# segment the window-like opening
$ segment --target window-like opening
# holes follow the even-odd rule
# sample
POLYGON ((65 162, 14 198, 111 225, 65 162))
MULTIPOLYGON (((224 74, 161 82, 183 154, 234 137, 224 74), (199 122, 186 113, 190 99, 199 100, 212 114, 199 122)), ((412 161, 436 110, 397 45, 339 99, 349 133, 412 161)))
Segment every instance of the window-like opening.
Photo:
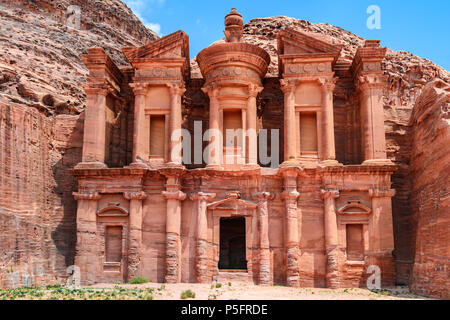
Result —
POLYGON ((219 269, 243 270, 247 270, 246 249, 245 222, 245 218, 222 218, 220 221, 220 246, 219 269))
POLYGON ((165 149, 165 116, 151 115, 150 118, 150 156, 164 157, 165 149))
POLYGON ((121 262, 122 258, 122 226, 107 226, 105 232, 105 242, 106 262, 121 262))
POLYGON ((306 153, 317 152, 318 150, 317 127, 317 114, 314 112, 300 112, 300 147, 302 153, 306 153))
POLYGON ((231 111, 223 111, 223 139, 224 147, 242 147, 242 137, 240 137, 237 130, 242 128, 242 110, 235 110, 231 111), (227 132, 227 130, 234 130, 231 132, 227 132))
POLYGON ((364 252, 363 229, 363 224, 347 224, 346 227, 347 249, 347 260, 352 261, 364 261, 364 252))

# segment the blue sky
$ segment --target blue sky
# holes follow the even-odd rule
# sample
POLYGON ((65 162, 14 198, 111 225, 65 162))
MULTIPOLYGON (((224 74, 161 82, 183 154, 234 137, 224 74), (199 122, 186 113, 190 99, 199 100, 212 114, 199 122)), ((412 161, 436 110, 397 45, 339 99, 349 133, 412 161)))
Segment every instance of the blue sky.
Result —
POLYGON ((190 37, 190 53, 192 58, 200 51, 215 41, 223 37, 223 19, 233 6, 244 16, 244 21, 247 22, 254 18, 277 16, 288 16, 309 21, 315 23, 329 23, 350 31, 364 38, 371 39, 381 39, 382 45, 395 50, 403 50, 428 59, 450 71, 450 1, 446 0, 342 0, 338 1, 334 0, 231 0, 227 1, 209 0, 126 0, 124 1, 147 26, 161 35, 167 35, 178 30, 184 30, 190 37), (381 29, 368 29, 367 24, 368 17, 367 8, 371 5, 377 5, 381 11, 381 29))

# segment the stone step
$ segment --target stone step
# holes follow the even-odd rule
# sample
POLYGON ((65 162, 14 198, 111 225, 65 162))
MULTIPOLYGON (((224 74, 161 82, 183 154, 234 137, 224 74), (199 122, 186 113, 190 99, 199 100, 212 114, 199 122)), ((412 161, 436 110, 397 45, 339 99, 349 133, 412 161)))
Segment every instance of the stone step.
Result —
POLYGON ((241 283, 246 283, 251 282, 249 278, 249 273, 245 270, 225 270, 223 271, 219 271, 217 279, 217 282, 220 283, 225 284, 229 282, 234 283, 243 282, 241 283))

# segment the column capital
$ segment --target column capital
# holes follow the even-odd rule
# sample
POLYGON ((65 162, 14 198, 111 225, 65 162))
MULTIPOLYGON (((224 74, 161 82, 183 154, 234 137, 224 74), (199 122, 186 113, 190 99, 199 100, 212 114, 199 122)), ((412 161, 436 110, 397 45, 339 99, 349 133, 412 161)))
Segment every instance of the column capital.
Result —
POLYGON ((101 198, 101 194, 100 196, 99 192, 73 192, 73 197, 74 195, 75 200, 100 200, 101 198))
POLYGON ((282 194, 282 199, 286 201, 291 200, 297 201, 300 196, 300 193, 297 191, 284 191, 282 194))
POLYGON ((249 84, 248 87, 248 91, 249 97, 253 97, 253 98, 257 97, 257 96, 264 88, 264 87, 253 84, 249 84))
POLYGON ((86 94, 89 95, 98 95, 107 96, 110 91, 107 87, 103 86, 99 87, 93 86, 91 86, 88 85, 83 88, 86 94))
POLYGON ((167 200, 175 200, 182 201, 186 199, 186 194, 180 191, 163 191, 162 194, 167 200))
POLYGON ((212 98, 216 98, 218 94, 219 90, 219 86, 216 82, 212 82, 210 83, 201 89, 205 94, 209 96, 210 100, 212 98))
POLYGON ((128 200, 144 200, 147 198, 147 194, 143 191, 138 191, 140 192, 124 192, 124 198, 128 200))
POLYGON ((200 192, 189 195, 191 196, 188 198, 193 201, 206 201, 208 202, 213 200, 216 196, 216 194, 214 193, 209 193, 200 192))
POLYGON ((131 83, 128 85, 132 88, 135 95, 144 95, 147 93, 149 86, 149 84, 143 83, 131 83))
POLYGON ((372 198, 378 198, 387 197, 391 198, 395 196, 396 194, 396 190, 394 189, 385 189, 371 188, 373 189, 369 189, 369 196, 372 198))
POLYGON ((377 72, 378 73, 373 73, 361 75, 357 77, 355 82, 355 86, 358 91, 366 91, 369 89, 384 89, 387 84, 387 76, 381 73, 377 72))
POLYGON ((269 192, 257 192, 259 193, 255 193, 252 195, 254 199, 260 201, 260 202, 264 202, 269 200, 273 200, 275 197, 275 195, 273 193, 269 192))
POLYGON ((280 81, 281 87, 281 91, 282 89, 283 93, 290 93, 294 91, 296 86, 296 81, 291 79, 281 79, 280 81))
POLYGON ((323 199, 336 199, 340 197, 340 193, 339 190, 335 189, 324 189, 321 191, 323 199))
POLYGON ((318 80, 319 84, 321 85, 321 89, 326 92, 329 91, 334 91, 336 82, 337 82, 338 78, 336 77, 320 77, 318 80))
POLYGON ((180 96, 184 94, 186 90, 184 83, 174 82, 170 83, 165 84, 168 86, 171 95, 178 95, 180 96))

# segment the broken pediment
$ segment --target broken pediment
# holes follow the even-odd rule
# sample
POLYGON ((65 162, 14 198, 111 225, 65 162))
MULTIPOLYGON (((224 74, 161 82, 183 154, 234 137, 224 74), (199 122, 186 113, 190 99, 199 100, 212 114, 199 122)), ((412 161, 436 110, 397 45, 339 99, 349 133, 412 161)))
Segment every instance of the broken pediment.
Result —
POLYGON ((290 29, 284 29, 278 36, 278 55, 307 55, 311 56, 318 55, 325 55, 332 56, 335 62, 337 60, 343 47, 342 45, 332 44, 319 38, 319 36, 297 31, 290 29))
POLYGON ((120 206, 120 204, 116 203, 109 203, 108 206, 102 209, 98 210, 97 215, 100 217, 127 217, 129 214, 128 210, 120 206))
POLYGON ((186 33, 182 31, 178 31, 169 35, 168 35, 150 43, 139 48, 133 47, 124 47, 122 50, 128 61, 132 64, 140 60, 145 59, 185 59, 189 62, 189 39, 186 33))

